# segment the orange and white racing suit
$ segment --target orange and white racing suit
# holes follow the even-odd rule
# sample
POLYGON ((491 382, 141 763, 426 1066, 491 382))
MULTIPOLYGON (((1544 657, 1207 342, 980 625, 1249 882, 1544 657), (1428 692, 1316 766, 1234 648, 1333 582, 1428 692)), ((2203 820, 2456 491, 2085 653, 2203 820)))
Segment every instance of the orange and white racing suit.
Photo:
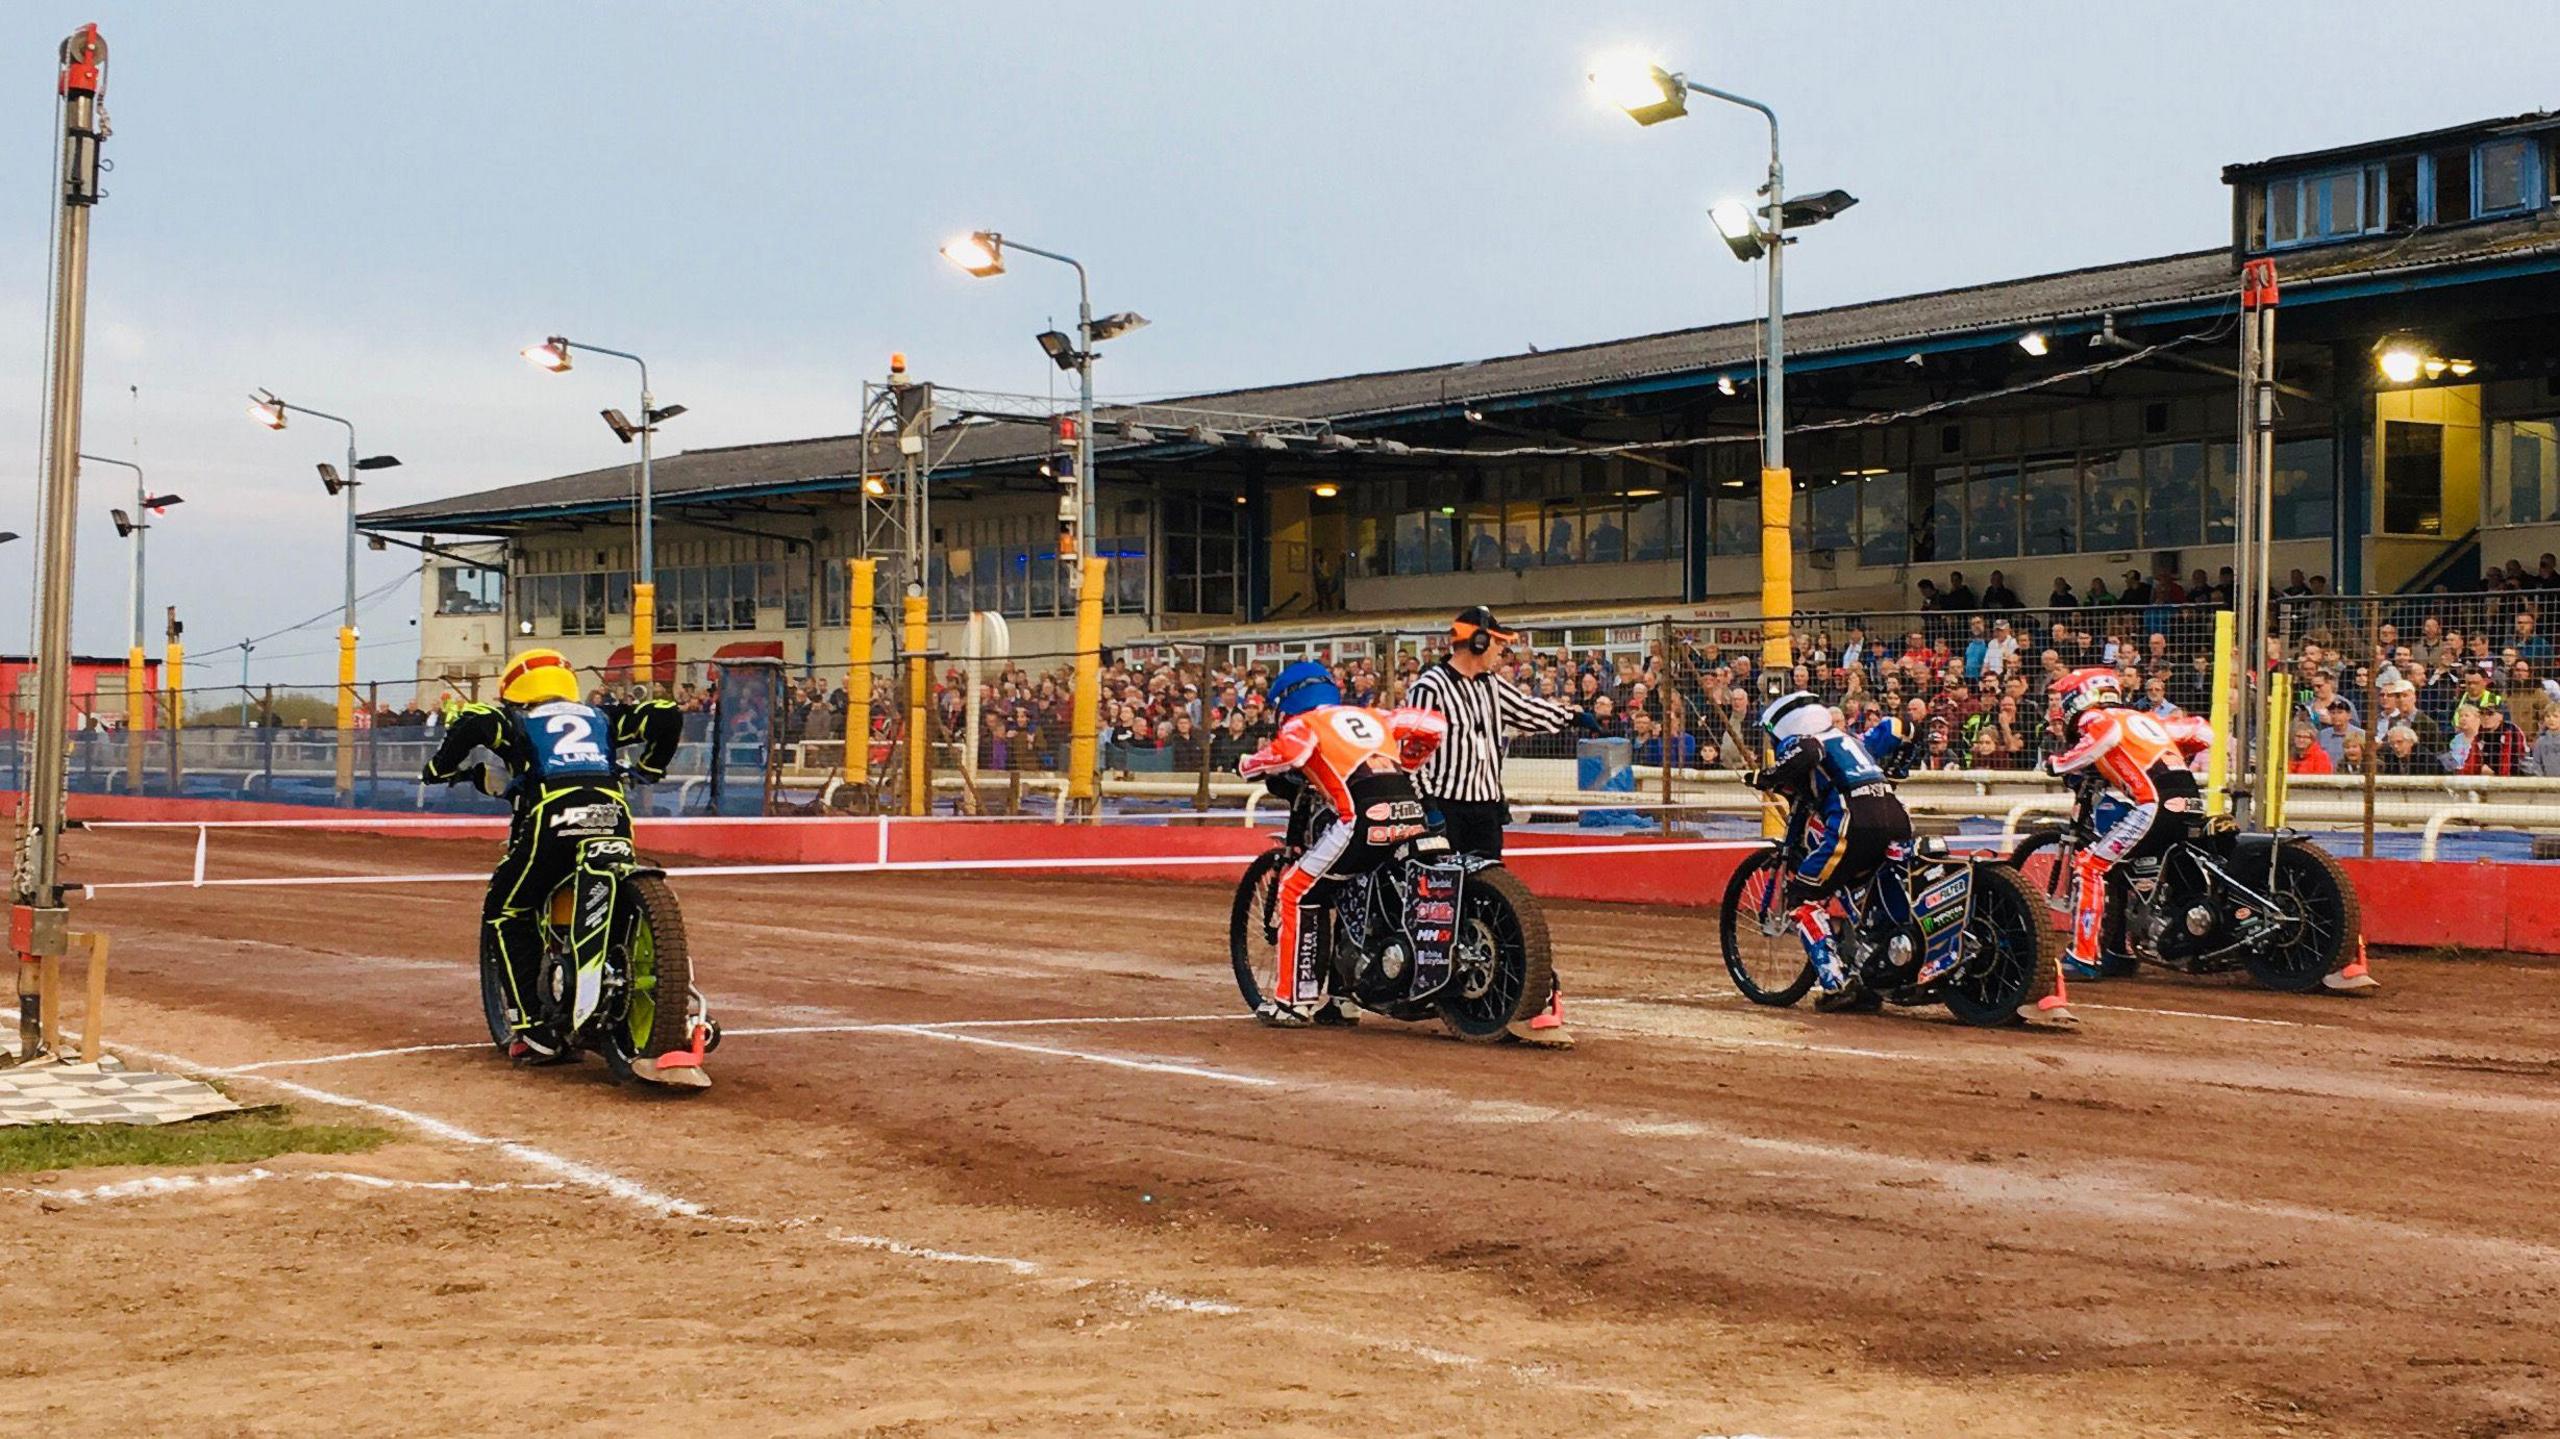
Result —
MULTIPOLYGON (((2075 723, 2079 742, 2050 761, 2052 772, 2061 776, 2088 769, 2105 787, 2092 806, 2092 841, 2079 851, 2075 867, 2077 885, 2070 959, 2085 970, 2098 966, 2105 899, 2105 875, 2115 864, 2132 857, 2154 836, 2164 805, 2184 811, 2195 806, 2196 788, 2187 764, 2190 753, 2162 719, 2124 705, 2100 704, 2082 712, 2075 723)), ((2210 744, 2210 725, 2197 730, 2181 722, 2190 743, 2210 744)), ((2179 832, 2175 822, 2162 837, 2179 832)))
POLYGON ((1280 921, 1274 982, 1268 998, 1282 1005, 1313 1006, 1325 1001, 1330 974, 1331 925, 1320 915, 1325 899, 1312 896, 1320 881, 1366 872, 1384 860, 1396 845, 1427 833, 1425 809, 1411 777, 1433 754, 1447 733, 1446 721, 1433 712, 1410 708, 1382 711, 1351 705, 1322 706, 1288 719, 1271 740, 1240 763, 1239 772, 1250 779, 1292 770, 1302 774, 1332 810, 1332 822, 1313 838, 1302 857, 1282 880, 1279 896, 1280 921))

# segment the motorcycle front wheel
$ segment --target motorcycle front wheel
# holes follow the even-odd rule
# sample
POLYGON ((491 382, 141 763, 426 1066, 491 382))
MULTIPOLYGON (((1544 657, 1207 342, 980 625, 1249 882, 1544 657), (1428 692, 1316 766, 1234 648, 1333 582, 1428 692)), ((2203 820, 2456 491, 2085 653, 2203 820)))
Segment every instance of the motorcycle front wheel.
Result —
POLYGON ((2269 895, 2293 910, 2299 919, 2268 944, 2243 951, 2243 965, 2256 983, 2278 992, 2301 993, 2320 988, 2322 979, 2343 961, 2347 946, 2360 931, 2360 903, 2353 882, 2336 859, 2318 845, 2302 839, 2285 839, 2278 846, 2269 895))
POLYGON ((602 1053, 617 1078, 631 1078, 635 1059, 652 1059, 690 1046, 688 1029, 691 982, 688 946, 683 919, 670 885, 656 874, 626 877, 622 883, 627 914, 612 959, 624 977, 625 999, 620 1013, 608 1026, 602 1053))
POLYGON ((1495 865, 1468 873, 1464 883, 1453 955, 1457 971, 1434 1005, 1444 1028, 1457 1037, 1474 1043, 1501 1039, 1513 1023, 1527 1020, 1546 1004, 1553 984, 1552 946, 1544 915, 1527 886, 1507 870, 1495 865))
POLYGON ((1785 899, 1786 877, 1777 848, 1765 848, 1744 858, 1729 881, 1720 917, 1720 943, 1725 966, 1738 991, 1753 1003, 1778 1007, 1793 1006, 1808 992, 1815 980, 1813 966, 1787 917, 1785 899))
POLYGON ((1287 850, 1276 847, 1254 857, 1238 884, 1231 907, 1230 926, 1231 959, 1236 985, 1248 1011, 1259 1008, 1264 996, 1258 981, 1262 973, 1275 973, 1279 928, 1278 896, 1281 880, 1291 860, 1287 850))
POLYGON ((1948 984, 1943 997, 1949 1011, 1966 1026, 1999 1027, 2025 1023, 2025 1009, 2056 989, 2059 945, 2052 927, 2039 913, 2043 902, 2016 868, 1986 862, 1972 867, 1972 894, 1965 941, 1969 953, 1963 970, 1948 984))

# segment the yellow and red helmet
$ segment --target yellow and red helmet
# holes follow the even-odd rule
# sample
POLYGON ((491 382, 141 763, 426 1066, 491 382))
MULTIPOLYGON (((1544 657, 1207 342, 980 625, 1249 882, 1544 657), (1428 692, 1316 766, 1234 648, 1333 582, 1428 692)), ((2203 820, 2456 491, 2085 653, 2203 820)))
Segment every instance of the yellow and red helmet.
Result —
POLYGON ((581 696, 579 681, 568 660, 558 651, 546 647, 522 651, 511 660, 502 674, 500 692, 504 702, 525 706, 556 701, 577 701, 581 696))

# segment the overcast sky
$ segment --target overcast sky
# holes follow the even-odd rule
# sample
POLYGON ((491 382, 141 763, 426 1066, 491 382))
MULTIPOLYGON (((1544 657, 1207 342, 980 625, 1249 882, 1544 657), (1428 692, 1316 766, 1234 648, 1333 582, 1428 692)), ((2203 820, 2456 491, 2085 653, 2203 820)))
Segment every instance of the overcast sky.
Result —
MULTIPOLYGON (((1790 255, 1792 309, 2207 247, 2228 235, 2220 164, 2543 107, 2555 99, 2547 3, 2473 4, 2421 24, 2406 4, 2180 4, 1632 3, 1491 0, 1025 4, 179 3, 13 1, 0 21, 0 476, 0 529, 31 530, 38 454, 57 42, 95 18, 111 45, 109 198, 95 213, 86 449, 140 461, 187 502, 153 532, 151 610, 178 603, 204 679, 237 675, 235 641, 331 609, 340 593, 339 517, 311 467, 343 452, 337 427, 304 420, 276 435, 243 416, 254 386, 355 419, 366 449, 400 456, 366 496, 378 506, 611 464, 625 457, 595 411, 635 403, 630 367, 598 358, 561 377, 526 367, 516 350, 551 331, 647 354, 660 400, 690 407, 662 436, 669 449, 847 432, 862 380, 903 348, 919 376, 982 389, 1043 390, 1058 378, 1029 336, 1074 314, 1071 275, 1026 257, 999 281, 970 280, 934 255, 952 232, 993 227, 1086 261, 1100 310, 1140 309, 1155 326, 1111 346, 1102 391, 1147 396, 1468 358, 1749 316, 1755 271, 1729 259, 1703 219, 1712 200, 1756 185, 1765 153, 1758 117, 1719 105, 1647 130, 1595 105, 1580 77, 1593 54, 1631 46, 1779 110, 1791 191, 1846 187, 1863 202, 1790 255)), ((128 555, 107 519, 130 476, 91 466, 81 502, 77 643, 122 651, 128 555)), ((367 611, 365 676, 412 672, 414 583, 367 611)), ((329 623, 261 645, 253 673, 279 683, 328 679, 329 623)), ((0 650, 26 643, 33 537, 0 549, 0 650)), ((367 589, 410 567, 398 552, 362 556, 367 589)))

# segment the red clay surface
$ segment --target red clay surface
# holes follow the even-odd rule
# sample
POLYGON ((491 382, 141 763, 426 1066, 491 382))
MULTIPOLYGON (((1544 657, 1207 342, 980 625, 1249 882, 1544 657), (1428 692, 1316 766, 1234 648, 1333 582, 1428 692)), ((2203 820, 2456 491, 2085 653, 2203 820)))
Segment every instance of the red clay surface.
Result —
MULTIPOLYGON (((2376 959, 2386 988, 2368 1000, 2277 997, 2218 982, 2123 981, 2079 993, 2077 1034, 1977 1033, 1927 1013, 1845 1018, 1753 1009, 1732 996, 1701 913, 1561 905, 1552 917, 1581 1047, 1568 1055, 1473 1047, 1375 1020, 1354 1033, 1275 1033, 1238 1021, 1224 958, 1226 897, 1215 888, 1090 877, 906 875, 684 881, 700 977, 730 1029, 711 1094, 687 1101, 612 1089, 599 1070, 514 1072, 478 1047, 259 1069, 256 1073, 459 1126, 377 1158, 401 1176, 566 1183, 566 1189, 455 1193, 276 1182, 205 1196, 22 1210, 0 1273, 68 1295, 69 1344, 17 1348, 0 1417, 113 1413, 147 1395, 150 1432, 414 1432, 485 1423, 495 1407, 567 1405, 569 1433, 719 1422, 739 1433, 1341 1433, 1360 1426, 1446 1434, 2522 1434, 2560 1431, 2560 1191, 2547 1157, 2560 1125, 2560 970, 2538 961, 2376 959)), ((215 1067, 473 1039, 473 888, 128 892, 81 907, 117 940, 109 1038, 215 1067)), ((486 843, 217 832, 213 874, 449 871, 489 857, 486 843)), ((182 878, 194 835, 92 832, 73 837, 75 879, 182 878)))

